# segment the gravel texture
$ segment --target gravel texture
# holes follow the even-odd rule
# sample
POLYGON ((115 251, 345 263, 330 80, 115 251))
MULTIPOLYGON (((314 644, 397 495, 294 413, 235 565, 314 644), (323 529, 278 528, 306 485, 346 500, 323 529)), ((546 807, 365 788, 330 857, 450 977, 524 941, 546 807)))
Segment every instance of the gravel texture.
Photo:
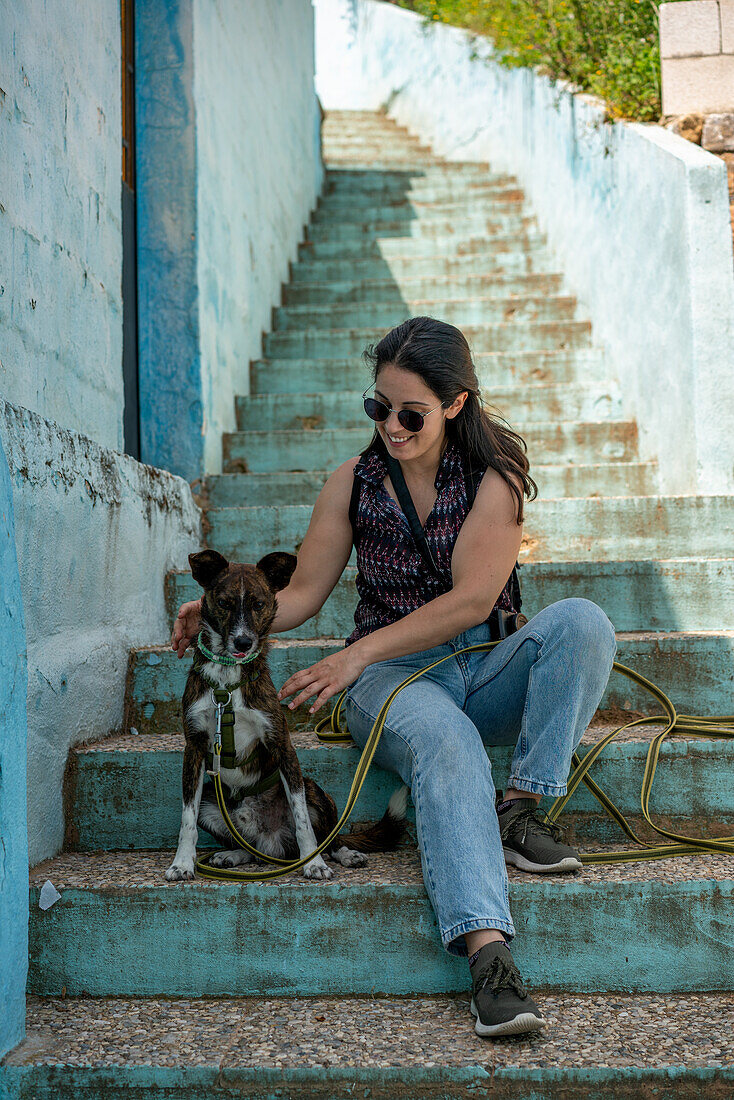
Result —
POLYGON ((730 1067, 734 1065, 734 993, 670 995, 648 994, 547 995, 532 991, 547 1023, 541 1032, 499 1039, 481 1039, 474 1033, 468 995, 409 998, 253 998, 210 1000, 52 998, 28 997, 27 1039, 7 1058, 8 1064, 128 1065, 265 1067, 433 1067, 437 1066, 596 1067, 730 1067))
MULTIPOLYGON (((129 850, 76 853, 62 853, 31 868, 29 885, 40 887, 48 877, 59 890, 65 887, 93 889, 151 887, 166 889, 218 888, 219 883, 199 878, 191 883, 166 883, 163 873, 173 860, 174 851, 129 850)), ((695 880, 726 880, 734 878, 734 854, 704 853, 695 855, 655 860, 647 863, 588 864, 579 872, 555 874, 524 872, 508 866, 508 878, 511 883, 538 884, 544 887, 550 882, 561 892, 567 883, 602 881, 662 881, 671 883, 695 880)), ((295 872, 276 881, 257 883, 263 889, 295 888, 321 889, 333 886, 359 886, 368 884, 422 885, 423 880, 417 848, 405 847, 396 852, 371 854, 365 868, 346 868, 331 862, 334 876, 331 882, 314 882, 295 872)), ((582 851, 604 852, 617 850, 617 845, 587 844, 582 851)))

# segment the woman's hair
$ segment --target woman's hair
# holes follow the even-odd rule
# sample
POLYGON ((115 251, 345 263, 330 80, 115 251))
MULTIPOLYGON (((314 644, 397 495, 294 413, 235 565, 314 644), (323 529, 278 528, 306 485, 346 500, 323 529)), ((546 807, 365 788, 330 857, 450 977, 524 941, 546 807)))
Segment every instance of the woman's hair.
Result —
MULTIPOLYGON (((445 421, 446 436, 456 441, 468 469, 483 470, 490 466, 498 472, 508 484, 518 503, 517 524, 523 523, 524 496, 531 500, 537 496, 537 485, 528 473, 527 447, 524 439, 510 428, 502 417, 489 414, 483 406, 475 368, 466 338, 457 327, 430 317, 421 316, 411 318, 391 330, 378 343, 367 346, 362 357, 372 371, 374 383, 381 367, 387 364, 416 373, 436 395, 444 407, 449 407, 460 393, 469 391, 459 415, 445 421), (514 474, 523 486, 521 493, 515 479, 514 474)), ((384 455, 387 449, 376 428, 366 451, 375 447, 384 455)))

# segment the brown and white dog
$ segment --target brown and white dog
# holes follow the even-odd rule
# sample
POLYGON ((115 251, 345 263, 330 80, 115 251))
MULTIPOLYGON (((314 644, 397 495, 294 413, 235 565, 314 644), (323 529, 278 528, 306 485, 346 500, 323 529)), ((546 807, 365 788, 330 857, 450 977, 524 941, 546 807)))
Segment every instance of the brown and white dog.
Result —
MULTIPOLYGON (((258 850, 275 857, 294 860, 309 855, 332 830, 339 818, 334 800, 309 778, 304 778, 290 738, 286 718, 267 667, 268 636, 277 611, 276 592, 287 586, 296 564, 295 556, 281 552, 269 553, 254 566, 231 563, 212 549, 188 556, 194 578, 204 590, 201 618, 203 647, 213 656, 243 660, 258 652, 247 665, 218 663, 199 655, 189 674, 183 698, 184 757, 182 818, 176 855, 164 877, 170 881, 194 879, 198 824, 221 844, 231 846, 231 838, 210 784, 204 792, 207 753, 213 748, 217 711, 212 699, 211 681, 231 693, 234 716, 235 767, 221 769, 221 778, 228 801, 279 769, 280 779, 266 791, 246 796, 228 811, 240 834, 258 850)), ((393 795, 383 819, 364 830, 338 836, 325 854, 348 868, 366 864, 366 852, 392 850, 404 836, 407 788, 402 787, 393 795)), ((237 847, 212 856, 214 866, 233 867, 251 862, 254 857, 237 847)), ((332 872, 320 854, 303 866, 303 874, 311 879, 331 879, 332 872)))

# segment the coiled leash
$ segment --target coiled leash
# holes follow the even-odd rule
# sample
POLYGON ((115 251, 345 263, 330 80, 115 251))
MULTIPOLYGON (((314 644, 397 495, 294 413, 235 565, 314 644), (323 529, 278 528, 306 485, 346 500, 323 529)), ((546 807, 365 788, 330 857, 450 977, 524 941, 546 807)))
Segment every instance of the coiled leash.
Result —
MULTIPOLYGON (((581 863, 592 864, 642 861, 690 855, 700 851, 734 853, 734 837, 701 838, 682 835, 657 826, 649 815, 649 801, 662 742, 671 735, 734 738, 734 715, 711 716, 678 715, 671 701, 663 691, 640 674, 615 661, 612 668, 631 679, 660 702, 666 714, 642 717, 620 726, 593 745, 582 759, 575 750, 571 759, 576 768, 568 780, 566 794, 557 798, 546 815, 549 822, 556 821, 582 780, 597 800, 628 837, 645 850, 626 849, 603 853, 580 853, 581 863), (641 840, 615 805, 588 774, 590 768, 606 746, 622 731, 642 724, 658 724, 666 720, 665 729, 653 738, 647 754, 641 789, 641 808, 646 821, 658 833, 680 843, 649 845, 641 840)), ((219 773, 219 759, 215 742, 213 777, 218 805, 235 842, 255 857, 275 866, 250 873, 210 865, 208 855, 197 858, 196 869, 204 877, 232 881, 259 881, 272 879, 298 869, 329 847, 351 815, 377 749, 391 703, 401 691, 427 672, 460 653, 489 651, 503 639, 462 648, 413 673, 393 689, 378 713, 362 752, 343 813, 331 833, 308 856, 295 861, 282 860, 256 850, 241 836, 231 820, 226 805, 219 773)), ((314 729, 320 740, 329 743, 348 743, 352 740, 347 730, 341 728, 342 709, 348 688, 340 693, 330 714, 318 722, 314 729)))

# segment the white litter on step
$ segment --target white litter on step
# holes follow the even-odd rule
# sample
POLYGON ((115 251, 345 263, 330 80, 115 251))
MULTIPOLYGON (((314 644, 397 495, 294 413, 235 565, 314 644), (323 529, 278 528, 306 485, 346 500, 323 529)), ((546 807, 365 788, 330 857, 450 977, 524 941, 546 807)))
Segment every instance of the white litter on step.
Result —
POLYGON ((43 910, 49 909, 62 896, 50 880, 46 880, 41 889, 39 901, 39 908, 43 910))
POLYGON ((138 729, 135 727, 130 727, 129 731, 131 735, 137 736, 139 733, 138 729))

